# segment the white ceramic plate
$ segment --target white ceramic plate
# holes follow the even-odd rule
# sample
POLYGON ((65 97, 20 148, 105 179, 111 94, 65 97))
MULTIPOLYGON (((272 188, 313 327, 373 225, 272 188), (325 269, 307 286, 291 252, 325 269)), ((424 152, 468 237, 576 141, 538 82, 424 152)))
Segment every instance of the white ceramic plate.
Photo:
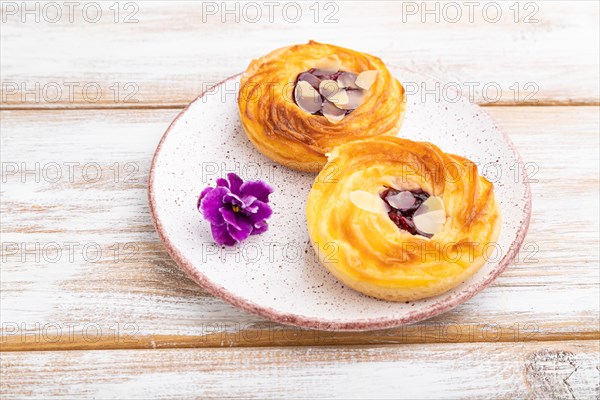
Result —
MULTIPOLYGON (((434 298, 407 303, 386 302, 363 295, 343 285, 320 265, 309 241, 304 211, 308 193, 315 175, 288 170, 261 155, 246 138, 239 120, 236 98, 239 85, 239 75, 228 79, 195 100, 173 122, 164 135, 156 151, 150 171, 149 188, 150 207, 157 230, 168 251, 183 271, 212 293, 239 307, 278 322, 304 327, 331 330, 361 330, 385 328, 419 321, 446 311, 471 298, 500 274, 515 256, 526 234, 530 217, 530 191, 522 161, 509 138, 498 129, 491 118, 479 107, 452 95, 436 97, 422 92, 408 95, 406 118, 399 136, 415 140, 433 142, 445 151, 467 157, 479 165, 481 173, 494 183, 503 218, 502 229, 496 250, 480 271, 455 289, 434 298), (276 189, 270 198, 274 213, 269 221, 270 229, 262 235, 254 236, 236 247, 231 248, 215 246, 208 224, 196 209, 198 195, 205 186, 214 184, 217 177, 225 177, 228 172, 235 172, 246 180, 263 179, 276 189)), ((436 80, 396 68, 394 73, 403 83, 422 84, 427 88, 435 88, 436 80)))

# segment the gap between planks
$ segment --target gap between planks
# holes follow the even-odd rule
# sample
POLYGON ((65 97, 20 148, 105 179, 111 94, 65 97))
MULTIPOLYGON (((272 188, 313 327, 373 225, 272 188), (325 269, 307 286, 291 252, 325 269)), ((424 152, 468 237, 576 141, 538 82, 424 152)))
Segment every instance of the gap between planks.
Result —
POLYGON ((34 337, 30 343, 17 336, 3 336, 0 346, 0 352, 49 351, 82 350, 113 350, 199 348, 233 348, 331 346, 384 345, 425 344, 496 343, 514 343, 600 340, 600 332, 579 332, 534 334, 534 332, 525 333, 511 330, 491 331, 484 329, 477 329, 467 325, 457 327, 450 333, 447 327, 425 326, 407 326, 384 331, 350 332, 332 332, 289 328, 268 330, 250 329, 235 331, 223 331, 202 336, 164 335, 151 335, 113 338, 107 335, 93 341, 80 335, 74 335, 72 340, 66 341, 36 340, 34 337))
MULTIPOLYGON (((100 110, 104 111, 109 110, 149 110, 172 109, 183 109, 195 100, 191 100, 190 103, 151 103, 135 105, 136 104, 122 104, 118 105, 112 104, 103 104, 90 106, 78 104, 76 105, 52 106, 43 105, 39 106, 3 105, 0 106, 0 111, 33 111, 40 110, 44 111, 79 110, 100 110)), ((579 107, 600 106, 600 101, 574 101, 569 100, 565 101, 546 101, 534 103, 519 103, 509 102, 486 103, 476 104, 482 107, 579 107)))

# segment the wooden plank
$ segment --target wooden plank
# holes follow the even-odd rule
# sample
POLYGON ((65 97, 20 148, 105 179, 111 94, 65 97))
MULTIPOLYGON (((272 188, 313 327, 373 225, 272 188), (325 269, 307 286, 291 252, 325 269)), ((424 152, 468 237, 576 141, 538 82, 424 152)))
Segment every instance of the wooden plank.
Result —
POLYGON ((0 111, 2 125, 1 154, 3 165, 1 196, 2 232, 1 295, 2 350, 299 345, 362 343, 419 343, 585 339, 599 339, 599 316, 598 214, 588 210, 598 210, 598 136, 599 116, 597 107, 495 107, 488 110, 515 141, 532 172, 533 216, 529 234, 517 261, 487 289, 468 302, 447 313, 414 326, 366 333, 336 333, 298 330, 271 323, 237 309, 206 293, 176 269, 157 237, 147 210, 146 178, 153 149, 178 110, 158 110, 0 111), (55 162, 62 176, 57 180, 55 162), (96 179, 96 168, 103 173, 96 179))
MULTIPOLYGON (((295 10, 298 3, 280 4, 270 12, 267 3, 255 2, 254 10, 239 2, 227 5, 221 2, 171 2, 167 5, 143 1, 136 2, 98 3, 92 8, 80 3, 72 12, 59 2, 61 17, 57 19, 55 10, 40 3, 28 6, 32 13, 26 13, 21 2, 5 2, 3 8, 0 104, 3 108, 44 107, 133 107, 184 106, 206 87, 245 69, 250 60, 282 46, 314 39, 366 51, 379 56, 389 65, 407 68, 437 77, 467 95, 472 92, 473 102, 492 104, 598 104, 599 12, 598 2, 482 2, 470 7, 466 2, 438 2, 428 5, 422 2, 369 2, 368 6, 357 2, 302 3, 300 10, 295 10), (98 21, 94 23, 97 4, 101 7, 98 21)), ((419 82, 409 82, 412 90, 431 91, 435 88, 419 88, 419 82)))
POLYGON ((31 397, 40 398, 224 398, 375 398, 379 399, 452 398, 556 398, 591 399, 599 396, 599 341, 567 341, 550 343, 446 344, 391 346, 325 347, 246 349, 197 349, 43 352, 3 353, 2 358, 2 395, 11 398, 31 397))

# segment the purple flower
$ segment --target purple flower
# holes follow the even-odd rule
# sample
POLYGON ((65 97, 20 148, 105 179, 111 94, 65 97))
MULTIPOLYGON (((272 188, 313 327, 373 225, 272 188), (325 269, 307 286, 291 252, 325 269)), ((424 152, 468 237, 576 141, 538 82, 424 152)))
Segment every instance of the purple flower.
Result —
POLYGON ((206 187, 202 192, 198 200, 198 209, 210 224, 213 237, 217 244, 231 246, 244 240, 251 235, 261 234, 268 229, 267 220, 273 212, 268 204, 268 197, 273 191, 272 187, 261 181, 250 181, 244 182, 237 174, 229 173, 226 179, 218 178, 216 187, 206 187))

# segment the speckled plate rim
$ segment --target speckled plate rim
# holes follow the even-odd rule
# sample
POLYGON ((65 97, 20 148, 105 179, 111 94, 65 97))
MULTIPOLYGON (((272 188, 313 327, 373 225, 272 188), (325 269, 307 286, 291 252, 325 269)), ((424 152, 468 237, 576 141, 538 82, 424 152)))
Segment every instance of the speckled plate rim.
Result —
MULTIPOLYGON (((203 92, 182 110, 171 123, 163 135, 154 154, 149 172, 148 197, 150 211, 156 230, 168 253, 185 274, 213 295, 220 298, 241 309, 279 323, 305 328, 332 331, 361 331, 391 328, 424 320, 448 311, 473 297, 486 287, 500 275, 515 257, 525 238, 529 227, 531 216, 531 190, 523 160, 511 139, 495 122, 493 118, 481 107, 479 108, 492 125, 501 133, 518 161, 525 186, 525 205, 523 209, 524 220, 508 250, 495 269, 491 270, 485 280, 478 285, 473 285, 459 292, 440 299, 432 305, 422 309, 410 312, 399 318, 370 318, 348 321, 335 321, 304 317, 296 314, 280 312, 270 307, 265 307, 240 297, 221 286, 216 284, 203 274, 185 257, 181 253, 166 234, 162 223, 157 213, 154 192, 154 184, 156 161, 164 143, 176 123, 188 110, 195 103, 216 87, 241 76, 241 73, 229 77, 214 85, 203 92)), ((440 80, 421 73, 422 75, 439 82, 440 80)))

